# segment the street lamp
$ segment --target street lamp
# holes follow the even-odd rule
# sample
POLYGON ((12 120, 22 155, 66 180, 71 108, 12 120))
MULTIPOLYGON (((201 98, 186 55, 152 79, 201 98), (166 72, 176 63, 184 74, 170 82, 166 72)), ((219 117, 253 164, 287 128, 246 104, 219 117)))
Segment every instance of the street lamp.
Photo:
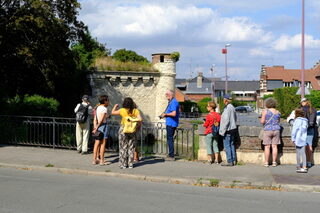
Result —
POLYGON ((302 29, 301 46, 301 83, 300 87, 301 93, 301 98, 304 98, 305 96, 305 81, 304 77, 305 65, 305 0, 302 0, 302 29))
POLYGON ((211 68, 210 67, 212 77, 211 84, 211 97, 213 102, 214 100, 215 94, 214 89, 215 91, 214 86, 215 88, 214 81, 214 74, 216 65, 214 63, 211 68))
POLYGON ((232 45, 230 44, 225 44, 225 48, 223 49, 222 50, 222 54, 225 54, 225 94, 227 94, 228 88, 228 82, 227 67, 227 47, 229 47, 232 45))

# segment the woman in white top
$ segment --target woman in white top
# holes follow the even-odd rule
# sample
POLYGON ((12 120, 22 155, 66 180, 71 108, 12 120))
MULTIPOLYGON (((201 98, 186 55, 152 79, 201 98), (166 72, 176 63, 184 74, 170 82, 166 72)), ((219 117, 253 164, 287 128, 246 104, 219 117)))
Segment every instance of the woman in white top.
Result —
POLYGON ((109 162, 104 161, 104 159, 105 147, 108 136, 108 130, 106 121, 109 116, 107 111, 107 107, 109 104, 108 96, 104 95, 103 95, 99 97, 99 105, 96 109, 96 113, 95 113, 93 125, 93 129, 92 133, 94 133, 99 130, 101 132, 103 132, 103 138, 100 140, 95 140, 94 148, 93 153, 93 160, 92 164, 96 164, 100 163, 100 165, 107 165, 111 163, 109 162), (98 156, 100 157, 98 161, 98 156))

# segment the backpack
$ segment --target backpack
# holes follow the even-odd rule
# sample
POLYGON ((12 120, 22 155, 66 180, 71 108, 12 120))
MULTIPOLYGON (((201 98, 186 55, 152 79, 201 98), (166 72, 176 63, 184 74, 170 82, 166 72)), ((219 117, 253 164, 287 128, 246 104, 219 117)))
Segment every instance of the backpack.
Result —
POLYGON ((214 121, 214 123, 211 128, 212 128, 212 135, 216 137, 217 136, 219 135, 219 123, 216 121, 214 121))
POLYGON ((85 123, 87 121, 88 115, 88 110, 89 104, 86 106, 85 106, 82 104, 81 103, 76 113, 76 121, 80 123, 85 123))
POLYGON ((136 132, 138 128, 138 124, 140 121, 141 120, 137 118, 131 115, 132 116, 128 115, 130 116, 126 116, 125 119, 126 121, 123 128, 123 133, 132 133, 136 132))

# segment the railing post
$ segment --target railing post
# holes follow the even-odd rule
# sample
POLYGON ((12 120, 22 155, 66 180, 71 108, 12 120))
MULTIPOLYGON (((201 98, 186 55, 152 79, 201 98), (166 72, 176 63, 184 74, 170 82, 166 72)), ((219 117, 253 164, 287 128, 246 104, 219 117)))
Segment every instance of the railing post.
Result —
POLYGON ((192 157, 193 159, 192 160, 196 159, 195 158, 195 124, 193 124, 192 127, 192 157))
POLYGON ((55 126, 56 122, 54 117, 53 119, 53 123, 52 121, 53 127, 53 149, 55 149, 55 126))

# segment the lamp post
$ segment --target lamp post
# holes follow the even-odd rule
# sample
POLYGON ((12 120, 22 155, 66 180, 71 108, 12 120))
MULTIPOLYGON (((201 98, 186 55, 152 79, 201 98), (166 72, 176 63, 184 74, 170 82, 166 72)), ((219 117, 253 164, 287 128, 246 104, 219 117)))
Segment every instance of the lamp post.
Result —
POLYGON ((211 83, 211 96, 213 102, 214 100, 215 95, 214 86, 215 88, 214 81, 214 77, 215 65, 214 63, 210 69, 212 78, 211 83))
POLYGON ((302 0, 302 28, 301 45, 301 83, 300 87, 301 93, 301 98, 304 98, 305 96, 305 81, 304 77, 305 65, 305 0, 302 0))
POLYGON ((225 48, 223 50, 222 48, 222 53, 225 54, 225 94, 227 94, 228 88, 228 81, 227 66, 227 47, 229 47, 232 45, 230 44, 225 44, 225 48))

